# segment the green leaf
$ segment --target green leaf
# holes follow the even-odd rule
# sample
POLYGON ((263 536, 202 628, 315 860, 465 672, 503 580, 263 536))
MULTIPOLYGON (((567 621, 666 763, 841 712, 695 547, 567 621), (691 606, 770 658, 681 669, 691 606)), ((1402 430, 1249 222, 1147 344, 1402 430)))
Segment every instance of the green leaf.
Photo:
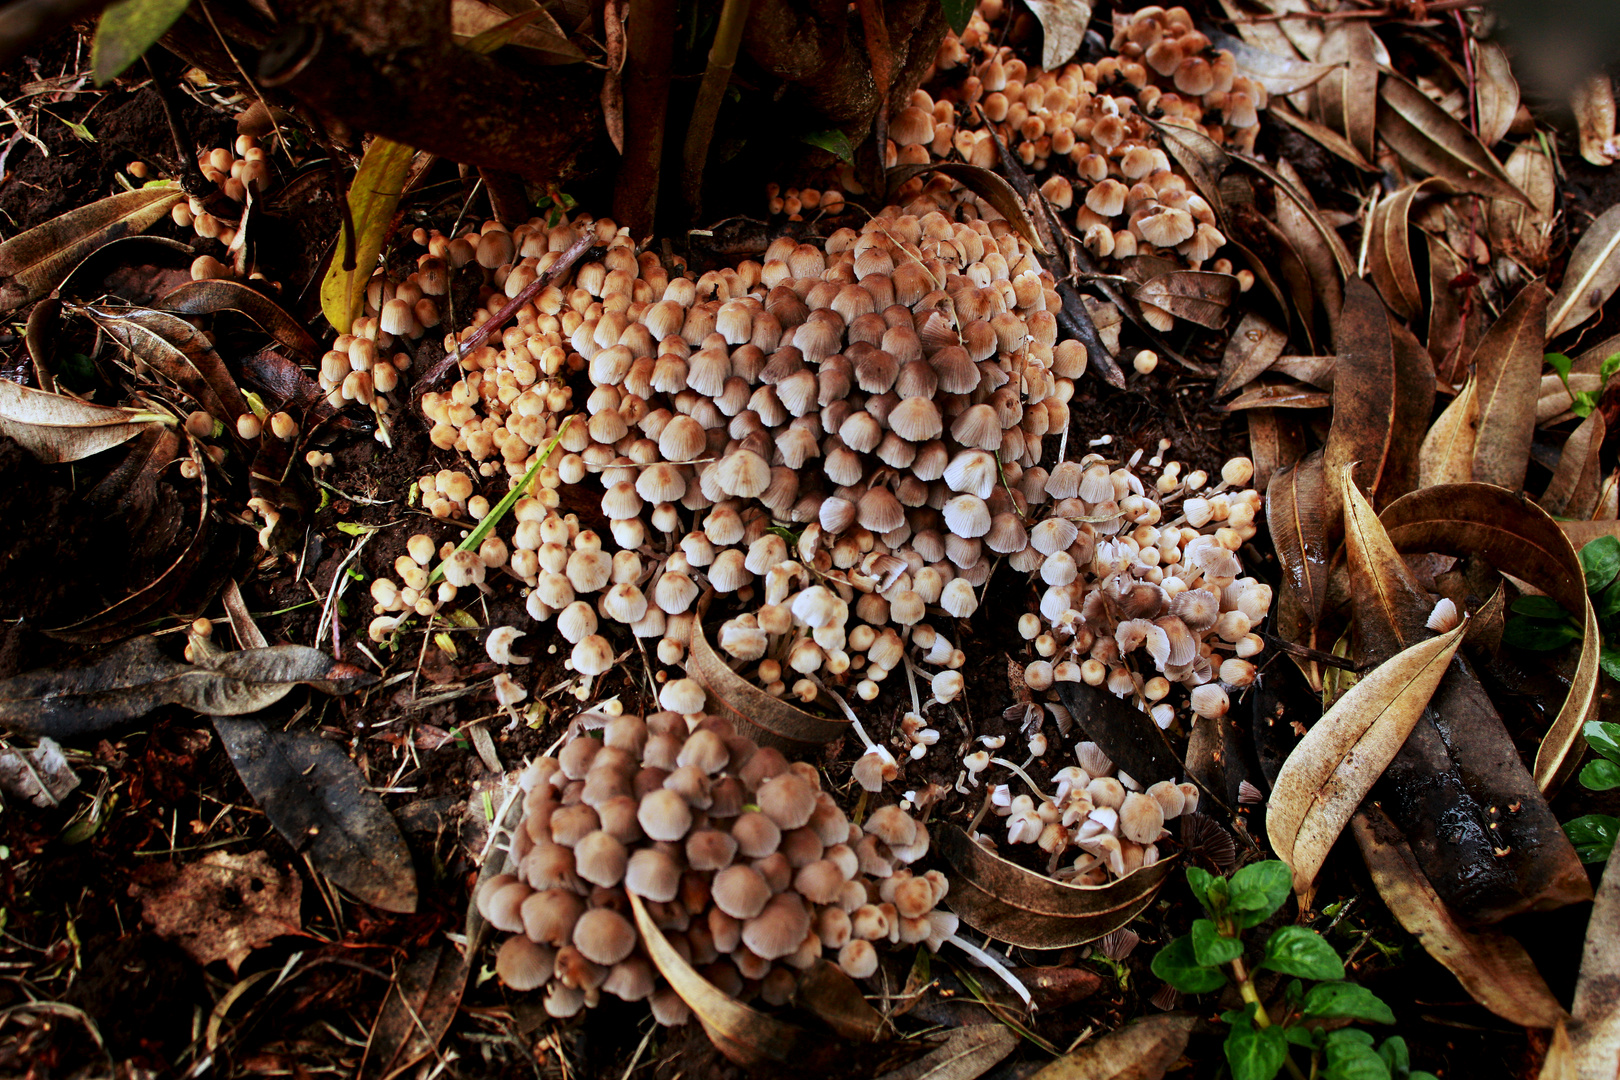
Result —
POLYGON ((1324 1067, 1318 1075, 1325 1080, 1391 1080, 1390 1068, 1372 1047, 1372 1037, 1364 1032, 1353 1029, 1343 1029, 1329 1034, 1324 1045, 1324 1067))
POLYGON ((1613 536, 1603 536, 1592 541, 1580 548, 1579 557, 1582 565, 1588 591, 1596 592, 1609 585, 1620 573, 1620 540, 1613 536))
POLYGON ((1599 664, 1600 670, 1611 678, 1620 679, 1620 648, 1612 646, 1601 646, 1599 657, 1599 664))
POLYGON ((1151 969, 1155 975, 1184 993, 1195 994, 1208 993, 1219 989, 1226 984, 1226 978, 1221 972, 1205 967, 1198 962, 1190 935, 1185 935, 1174 940, 1157 954, 1152 961, 1151 969))
POLYGON ((1503 643, 1527 651, 1551 651, 1580 640, 1582 636, 1582 630, 1568 618, 1555 622, 1550 620, 1514 615, 1505 620, 1502 639, 1503 643))
POLYGON ((1588 417, 1598 406, 1601 395, 1596 391, 1582 391, 1573 393, 1571 411, 1574 415, 1583 418, 1588 417))
POLYGON ((402 194, 403 185, 416 151, 411 147, 377 136, 367 148, 348 192, 347 201, 351 229, 340 226, 338 244, 320 288, 321 308, 336 332, 346 334, 361 311, 369 281, 378 268, 378 262, 402 194))
POLYGON ((1620 352, 1605 358, 1600 367, 1600 377, 1605 383, 1615 374, 1620 371, 1620 352))
POLYGON ((1394 1015, 1387 1005, 1366 988, 1350 982, 1331 982, 1314 986, 1306 996, 1303 1011, 1305 1016, 1317 1018, 1345 1018, 1385 1024, 1394 1024, 1394 1015))
POLYGON ((1582 785, 1591 791, 1606 791, 1620 786, 1620 764, 1605 758, 1601 758, 1586 763, 1578 776, 1582 785))
POLYGON ((1600 620, 1606 620, 1620 612, 1620 577, 1601 591, 1593 600, 1595 613, 1600 620))
POLYGON ((1536 595, 1524 595, 1514 600, 1510 608, 1513 613, 1540 620, 1558 621, 1570 618, 1569 613, 1560 605, 1549 597, 1536 595))
POLYGON ((1391 1035, 1379 1048, 1379 1055, 1383 1059, 1391 1074, 1397 1080, 1404 1080, 1410 1070, 1410 1062, 1408 1049, 1403 1037, 1391 1035))
POLYGON ((1293 1025, 1283 1029, 1285 1037, 1290 1043, 1310 1049, 1314 1049, 1318 1044, 1323 1033, 1322 1029, 1293 1025))
POLYGON ((1211 904, 1208 893, 1211 885, 1216 879, 1214 875, 1201 868, 1189 866, 1186 870, 1186 876, 1189 887, 1195 897, 1204 908, 1211 909, 1211 904))
POLYGON ((976 5, 976 0, 942 0, 942 6, 947 24, 954 34, 961 35, 967 27, 976 5))
POLYGON ((1274 1025, 1258 1030, 1245 1018, 1244 1023, 1233 1025, 1225 1043, 1225 1053, 1234 1080, 1272 1080, 1282 1068, 1288 1054, 1288 1042, 1281 1028, 1274 1025))
POLYGON ((1600 754, 1613 761, 1620 762, 1620 724, 1602 721, 1589 721, 1583 727, 1583 733, 1589 745, 1600 754))
POLYGON ((1194 921, 1190 935, 1196 961, 1205 967, 1216 967, 1239 958, 1243 951, 1242 942, 1235 938, 1221 936, 1215 923, 1207 918, 1194 921))
POLYGON ((1549 353, 1544 356, 1545 362, 1558 374, 1561 379, 1567 382, 1567 378, 1572 368, 1573 360, 1565 354, 1559 353, 1549 353))
POLYGON ((854 165, 854 148, 846 134, 837 128, 827 130, 804 133, 799 136, 799 141, 812 145, 831 152, 847 164, 854 165))
POLYGON ((189 6, 190 0, 120 0, 107 6, 101 16, 92 45, 91 68, 97 86, 104 86, 126 70, 148 50, 176 22, 189 6))
POLYGON ((1292 875, 1287 865, 1279 860, 1270 860, 1244 866, 1230 878, 1230 906, 1240 927, 1251 927, 1265 920, 1285 902, 1291 891, 1292 875))
POLYGON ((1564 830, 1581 861, 1588 864, 1606 862, 1620 829, 1620 819, 1606 815, 1591 814, 1572 819, 1564 824, 1564 830))
POLYGON ((1345 977, 1343 965, 1332 945, 1313 930, 1302 926, 1285 926, 1272 934, 1266 945, 1266 955, 1260 966, 1284 973, 1315 980, 1341 980, 1345 977))

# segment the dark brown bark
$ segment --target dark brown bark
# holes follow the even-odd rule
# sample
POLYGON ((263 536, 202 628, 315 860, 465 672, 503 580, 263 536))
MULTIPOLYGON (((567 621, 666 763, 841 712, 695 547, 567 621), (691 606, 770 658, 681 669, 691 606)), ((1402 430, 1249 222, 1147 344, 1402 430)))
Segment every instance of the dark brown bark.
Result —
POLYGON ((617 223, 629 227, 635 237, 652 236, 656 216, 675 33, 675 6, 662 0, 631 0, 628 24, 627 58, 623 74, 626 134, 623 158, 615 187, 612 212, 617 223))
POLYGON ((532 206, 523 179, 514 172, 488 168, 480 168, 479 173, 488 195, 495 218, 510 228, 527 220, 532 214, 532 206))

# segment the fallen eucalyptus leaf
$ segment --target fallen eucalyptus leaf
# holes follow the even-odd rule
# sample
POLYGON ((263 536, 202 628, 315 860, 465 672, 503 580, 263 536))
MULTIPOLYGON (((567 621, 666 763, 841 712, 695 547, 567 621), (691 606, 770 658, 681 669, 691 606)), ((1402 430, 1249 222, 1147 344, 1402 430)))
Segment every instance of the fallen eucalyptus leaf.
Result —
POLYGON ((1091 19, 1092 5, 1084 0, 1025 0, 1025 5, 1041 24, 1043 32, 1042 69, 1055 72, 1069 61, 1079 49, 1091 19))
POLYGON ((1019 1043, 1019 1036, 1011 1028, 999 1023, 980 1023, 950 1028, 943 1042, 917 1060, 878 1076, 875 1080, 977 1080, 1009 1054, 1019 1043))
POLYGON ((933 828, 934 844, 950 869, 950 909, 968 926, 995 939, 1025 948, 1046 949, 1065 948, 1091 941, 1127 924, 1149 905, 1177 860, 1171 856, 1104 886, 1075 886, 1029 871, 979 846, 955 824, 941 823, 933 828))
POLYGON ((1447 406, 1426 435, 1419 454, 1419 487, 1428 487, 1440 484, 1471 482, 1473 478, 1473 462, 1478 431, 1479 413, 1476 378, 1471 374, 1462 389, 1447 406))
POLYGON ((1354 274, 1354 264, 1341 238, 1323 219, 1292 166, 1285 160, 1281 160, 1271 176, 1284 196, 1275 200, 1275 224, 1287 238, 1302 262, 1310 278, 1310 286, 1325 314, 1330 328, 1336 330, 1344 302, 1344 280, 1354 274))
POLYGON ((186 315, 209 315, 228 310, 236 311, 246 316, 302 360, 313 363, 324 351, 307 329, 271 298, 241 282, 225 279, 207 279, 186 283, 163 295, 158 304, 165 310, 186 315))
POLYGON ((1524 194, 1514 187, 1497 161, 1477 137, 1402 75, 1386 71, 1380 81, 1377 132, 1403 160, 1422 172, 1445 179, 1460 190, 1483 196, 1528 203, 1524 194))
POLYGON ((1238 281, 1234 275, 1204 271, 1174 270, 1150 278, 1134 288, 1133 295, 1137 301, 1159 307, 1182 319, 1216 330, 1225 324, 1227 311, 1238 294, 1238 281))
POLYGON ((1317 873, 1335 841, 1365 795, 1381 775, 1422 714, 1461 641, 1466 622, 1449 632, 1411 646, 1360 678, 1309 731, 1289 755, 1277 777, 1267 805, 1266 828, 1273 850, 1293 871, 1293 887, 1307 907, 1317 873))
POLYGON ((1488 207, 1487 224, 1491 247, 1524 264, 1532 274, 1544 272, 1551 236, 1551 222, 1556 200, 1556 177, 1552 161, 1536 142, 1525 142, 1514 149, 1504 164, 1504 169, 1509 178, 1530 200, 1528 206, 1511 201, 1492 199, 1488 207))
POLYGON ((1030 1080, 1159 1080, 1182 1055, 1198 1018, 1190 1014, 1170 1013, 1137 1020, 1084 1045, 1040 1069, 1030 1080))
POLYGON ((1517 491, 1523 487, 1535 425, 1535 408, 1543 361, 1548 291, 1539 279, 1525 286, 1478 344, 1471 362, 1476 372, 1479 416, 1472 479, 1517 491))
POLYGON ((1519 108, 1520 92, 1508 55, 1497 40, 1469 38, 1468 43, 1474 55, 1477 128, 1481 143, 1487 147, 1494 146, 1505 137, 1519 108))
POLYGON ((1306 409, 1324 408, 1332 404, 1332 395, 1328 392, 1300 383, 1265 383, 1253 387, 1218 409, 1229 412, 1257 408, 1306 409))
POLYGON ((81 459, 129 441, 154 424, 175 424, 174 418, 168 414, 127 408, 97 405, 57 394, 30 389, 9 380, 0 379, 0 433, 15 440, 42 462, 53 464, 81 459))
POLYGON ((1337 360, 1336 356, 1313 356, 1281 355, 1277 359, 1270 368, 1274 373, 1292 378, 1326 390, 1332 390, 1337 360))
POLYGON ((1614 1076, 1620 1056, 1620 856, 1611 849, 1589 918, 1581 965, 1571 1012, 1573 1019, 1568 1031, 1577 1076, 1584 1080, 1608 1080, 1614 1076))
POLYGON ((1401 924, 1438 961, 1453 973, 1474 1000, 1498 1016, 1525 1027, 1550 1027, 1568 1017, 1523 947, 1513 938, 1495 929, 1469 930, 1460 925, 1419 869, 1416 859, 1397 828, 1379 808, 1369 805, 1356 814, 1352 828, 1380 897, 1401 924))
POLYGON ((469 957, 453 945, 443 942, 426 947, 398 966, 369 1033, 362 1063, 356 1075, 362 1080, 386 1080, 397 1077, 433 1052, 459 1010, 470 970, 469 957))
POLYGON ((340 743, 306 731, 286 731, 250 717, 214 715, 214 726, 244 785, 282 836, 333 882, 358 899, 384 911, 408 913, 416 911, 418 895, 413 859, 396 823, 340 743))
POLYGON ((1216 30, 1209 37, 1213 48, 1229 50, 1234 57, 1238 73, 1246 76, 1261 84, 1271 96, 1284 96, 1295 93, 1315 84, 1337 68, 1336 64, 1315 63, 1263 49, 1216 30))
POLYGON ((1336 130, 1299 114, 1285 104, 1282 99, 1275 99, 1267 106, 1267 113, 1314 141, 1331 153, 1357 168, 1371 172, 1376 170, 1350 140, 1336 130))
POLYGON ((1548 486, 1539 503, 1550 515, 1563 518, 1591 518, 1597 508, 1603 477, 1600 451, 1606 436, 1606 423, 1602 410, 1594 410, 1567 438, 1548 486))
POLYGON ((1122 769, 1145 786, 1164 780, 1179 780, 1181 771, 1179 759, 1163 732, 1147 713, 1104 689, 1079 682, 1059 682, 1054 685, 1059 698, 1074 723, 1122 769))
POLYGON ((1261 316, 1252 312, 1246 313, 1229 340, 1223 353, 1220 376, 1213 396, 1221 397, 1247 384, 1271 367, 1286 346, 1287 335, 1261 316))
POLYGON ((1547 341, 1585 322, 1598 312, 1620 284, 1620 204, 1607 209, 1587 228, 1572 252, 1561 284, 1548 309, 1546 331, 1547 341))
POLYGON ((866 999, 857 983, 838 965, 819 957, 800 977, 794 1000, 797 1005, 815 1015, 841 1037, 859 1043, 876 1042, 884 1030, 885 1019, 866 999))
POLYGON ((169 660, 151 636, 141 636, 106 651, 75 667, 35 670, 0 682, 0 721, 14 729, 64 740, 99 734, 136 719, 165 704, 177 704, 202 714, 232 716, 256 711, 284 697, 299 682, 309 683, 328 693, 345 693, 374 683, 377 679, 306 646, 286 645, 221 654, 196 665, 169 660))
POLYGON ((1279 467, 1298 461, 1304 448, 1303 427, 1295 416, 1268 409, 1252 409, 1244 411, 1248 424, 1250 456, 1255 468, 1253 482, 1256 488, 1265 488, 1279 467))
POLYGON ((1615 153, 1616 104, 1612 81, 1607 73, 1595 73, 1577 83, 1573 92, 1571 104, 1578 125, 1580 151, 1582 158, 1594 166, 1606 167, 1614 162, 1615 153))
POLYGON ((688 675, 700 683, 708 693, 707 712, 728 718, 744 733, 762 745, 770 745, 791 754, 804 754, 848 733, 851 727, 847 720, 831 720, 815 716, 767 693, 756 684, 733 671, 707 641, 700 616, 694 620, 686 667, 688 675))
POLYGON ((1041 243, 1028 210, 1010 183, 992 170, 978 166, 959 162, 935 162, 928 164, 897 166, 886 171, 888 189, 892 191, 905 181, 928 172, 936 172, 949 177, 983 198, 1011 224, 1015 230, 1029 242, 1038 255, 1049 254, 1041 243))
POLYGON ((636 925, 649 957, 659 972, 692 1011, 717 1049, 730 1060, 746 1068, 793 1061, 806 1047, 808 1033, 802 1029, 758 1012, 739 1002, 699 975, 671 944, 650 916, 642 899, 633 892, 628 894, 636 925))
POLYGON ((122 237, 143 232, 168 214, 171 207, 186 197, 177 184, 143 188, 110 196, 63 214, 0 243, 0 311, 9 311, 48 294, 65 274, 95 249, 122 237))
POLYGON ((319 291, 322 310, 332 327, 340 334, 348 332, 352 323, 362 310, 366 289, 375 270, 402 194, 404 182, 416 151, 409 146, 378 136, 369 144, 347 194, 348 218, 352 228, 343 228, 319 291))
POLYGON ((1329 521, 1325 471, 1322 455, 1318 450, 1293 466, 1279 470, 1273 474, 1266 490, 1266 516, 1282 570, 1284 586, 1293 592, 1310 623, 1314 624, 1321 616, 1327 592, 1329 563, 1328 532, 1329 521))
POLYGON ((543 8, 531 8, 513 16, 499 6, 478 0, 452 0, 450 7, 451 32, 459 38, 468 38, 467 47, 475 52, 488 53, 504 45, 512 45, 539 53, 546 64, 567 64, 584 60, 584 52, 569 40, 554 16, 543 8))
MULTIPOLYGON (((1394 344, 1386 309, 1371 285, 1358 278, 1351 278, 1345 285, 1345 302, 1334 343, 1337 360, 1333 393, 1333 416, 1324 451, 1326 467, 1332 475, 1346 465, 1356 464, 1357 481, 1377 506, 1381 499, 1381 490, 1390 465, 1399 390, 1394 344)), ((1329 495, 1329 520, 1337 515, 1337 493, 1329 495)))
POLYGON ((1221 180, 1231 163, 1231 158, 1223 148, 1202 132, 1175 125, 1162 123, 1144 114, 1139 114, 1142 120, 1152 127, 1168 155, 1181 167, 1193 184, 1196 191, 1205 198, 1221 222, 1225 221, 1225 201, 1221 192, 1221 180))
POLYGON ((1367 21, 1347 19, 1327 24, 1317 59, 1324 63, 1345 65, 1341 71, 1332 72, 1317 85, 1318 105, 1325 124, 1342 135, 1365 163, 1374 158, 1378 87, 1377 38, 1367 21))
POLYGON ((1369 274, 1389 308, 1403 319, 1412 320, 1423 310, 1423 296, 1417 277, 1409 240, 1410 213, 1413 200, 1429 185, 1445 186, 1445 181, 1435 177, 1430 177, 1407 186, 1381 200, 1374 209, 1369 226, 1371 235, 1367 249, 1367 264, 1369 274))
POLYGON ((226 365, 204 334, 177 315, 154 309, 70 305, 67 310, 84 315, 136 356, 188 394, 201 409, 225 425, 228 438, 236 439, 236 418, 250 411, 226 365))

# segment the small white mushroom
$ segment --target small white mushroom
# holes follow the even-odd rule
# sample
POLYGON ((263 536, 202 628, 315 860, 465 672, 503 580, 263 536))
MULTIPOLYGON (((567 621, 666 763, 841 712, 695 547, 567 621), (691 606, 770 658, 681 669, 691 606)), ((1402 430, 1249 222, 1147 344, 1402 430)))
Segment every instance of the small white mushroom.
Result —
POLYGON ((531 663, 533 658, 516 655, 511 652, 511 647, 519 637, 526 636, 526 632, 511 626, 502 626, 492 630, 485 641, 486 651, 492 661, 503 665, 514 664, 523 665, 531 663))

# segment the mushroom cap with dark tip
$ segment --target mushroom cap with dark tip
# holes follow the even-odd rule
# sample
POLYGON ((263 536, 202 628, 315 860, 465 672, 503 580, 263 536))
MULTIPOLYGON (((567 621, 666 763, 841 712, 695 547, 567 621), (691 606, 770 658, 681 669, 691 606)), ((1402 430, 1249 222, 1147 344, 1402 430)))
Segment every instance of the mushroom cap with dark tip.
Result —
POLYGON ((760 785, 756 793, 756 801, 762 812, 784 831, 800 828, 808 822, 816 807, 816 791, 806 780, 790 771, 771 778, 760 785))
POLYGON ((797 951, 810 929, 810 913, 803 900, 797 893, 789 891, 773 895, 758 914, 744 922, 743 941, 750 951, 763 959, 774 960, 797 951))

